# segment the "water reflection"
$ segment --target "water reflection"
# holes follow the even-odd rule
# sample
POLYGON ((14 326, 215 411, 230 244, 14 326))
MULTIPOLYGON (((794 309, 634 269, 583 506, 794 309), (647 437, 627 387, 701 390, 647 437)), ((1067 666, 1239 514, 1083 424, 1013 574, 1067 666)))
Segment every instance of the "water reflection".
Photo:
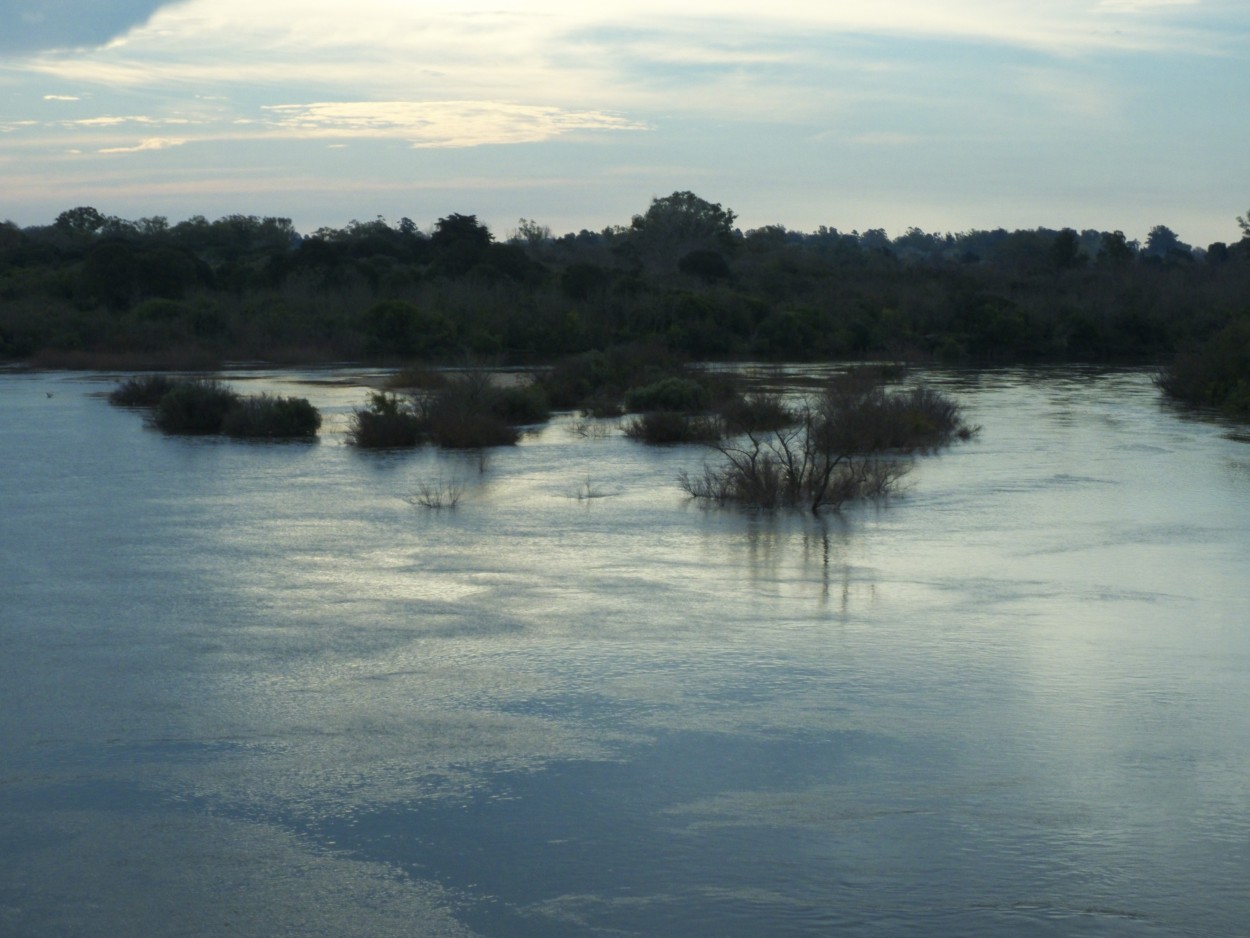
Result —
MULTIPOLYGON (((343 445, 332 420, 319 447, 269 447, 164 438, 96 397, 103 383, 75 375, 0 375, 0 503, 5 507, 0 590, 0 930, 7 934, 426 934, 431 935, 1234 934, 1250 914, 1243 888, 1250 806, 1250 604, 1243 587, 1250 546, 1245 449, 1218 424, 1177 418, 1140 371, 1007 369, 912 374, 960 395, 979 438, 919 464, 902 499, 821 516, 706 510, 687 502, 674 480, 706 457, 698 448, 644 449, 616 435, 577 434, 566 417, 479 465, 463 454, 363 454, 343 445), (466 485, 456 511, 428 511, 409 501, 423 480, 454 478, 466 485)), ((254 375, 256 389, 300 394, 343 416, 364 397, 343 375, 254 375)), ((795 371, 767 370, 766 380, 798 391, 795 371)))

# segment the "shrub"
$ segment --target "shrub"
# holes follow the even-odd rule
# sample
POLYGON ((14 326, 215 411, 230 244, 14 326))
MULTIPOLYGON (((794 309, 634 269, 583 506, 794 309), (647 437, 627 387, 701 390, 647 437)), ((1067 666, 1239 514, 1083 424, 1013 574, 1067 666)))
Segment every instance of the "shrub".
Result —
POLYGON ((593 351, 561 360, 539 379, 552 405, 560 409, 575 409, 594 399, 612 407, 623 396, 625 389, 638 386, 644 382, 654 382, 664 376, 680 372, 683 366, 679 358, 669 349, 652 345, 632 344, 612 347, 605 351, 593 351))
POLYGON ((831 381, 822 396, 798 409, 793 425, 766 432, 747 431, 741 439, 713 444, 725 461, 718 467, 705 466, 702 476, 679 475, 679 484, 693 497, 770 509, 802 505, 814 512, 826 506, 835 508, 852 498, 883 496, 893 490, 910 469, 909 453, 932 450, 957 438, 966 439, 977 431, 963 423, 957 403, 930 389, 889 393, 881 387, 881 375, 856 370, 831 381))
POLYGON ((550 417, 550 407, 546 395, 541 386, 535 383, 496 388, 490 406, 492 413, 511 424, 535 424, 544 422, 550 417))
POLYGON ((721 402, 718 408, 727 435, 737 435, 748 432, 763 432, 779 429, 795 424, 795 416, 778 395, 760 393, 733 396, 721 402))
POLYGON ((239 404, 239 395, 225 384, 212 379, 180 381, 160 400, 153 417, 155 425, 164 432, 188 434, 211 434, 220 432, 227 414, 239 404))
POLYGON ((416 492, 408 499, 409 503, 419 507, 436 510, 446 508, 453 509, 458 506, 464 491, 464 485, 458 481, 439 481, 435 482, 422 482, 418 484, 416 492))
POLYGON ((163 374, 151 374, 132 377, 122 382, 110 392, 108 399, 112 404, 120 406, 153 407, 157 406, 165 395, 174 388, 177 382, 172 378, 163 374))
POLYGON ((246 398, 224 416, 222 431, 227 435, 241 438, 308 439, 314 438, 321 424, 321 414, 307 399, 263 395, 246 398))
POLYGON ((632 412, 666 411, 677 412, 695 412, 704 410, 709 406, 710 398, 708 390, 701 384, 693 379, 677 377, 669 377, 645 386, 632 388, 626 392, 625 401, 626 409, 632 412))
POLYGON ((424 401, 423 420, 430 437, 437 445, 454 448, 475 448, 514 444, 520 437, 515 425, 541 422, 547 419, 549 410, 545 394, 540 386, 533 384, 499 387, 488 372, 474 371, 455 377, 424 401))
POLYGON ((1189 403, 1217 407, 1241 416, 1250 416, 1250 321, 1239 321, 1228 324, 1201 346, 1180 354, 1156 379, 1157 385, 1172 398, 1189 403))
POLYGON ((422 419, 415 409, 411 401, 386 392, 373 392, 366 409, 355 411, 350 420, 346 438, 349 444, 364 448, 393 448, 414 446, 421 442, 423 435, 422 419))
POLYGON ((443 372, 419 367, 409 367, 396 372, 386 379, 385 384, 388 389, 397 390, 405 390, 416 389, 427 390, 440 388, 446 385, 447 377, 443 372))
POLYGON ((631 439, 652 444, 666 444, 696 442, 711 442, 721 438, 721 427, 716 418, 669 411, 653 411, 638 416, 626 422, 623 428, 624 434, 631 439))

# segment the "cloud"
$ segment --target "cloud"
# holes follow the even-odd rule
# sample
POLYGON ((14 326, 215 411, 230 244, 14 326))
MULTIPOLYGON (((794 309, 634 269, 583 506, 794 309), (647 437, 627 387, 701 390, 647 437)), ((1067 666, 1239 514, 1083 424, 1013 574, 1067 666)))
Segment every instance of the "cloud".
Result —
POLYGON ((349 102, 273 105, 264 108, 272 117, 270 128, 284 136, 300 138, 376 138, 405 140, 415 147, 466 147, 494 144, 534 143, 581 130, 644 130, 646 125, 615 115, 592 111, 573 111, 547 106, 531 106, 489 101, 436 101, 416 102, 394 101, 390 102, 349 102))
POLYGON ((156 150, 160 150, 185 145, 189 141, 184 138, 146 138, 136 145, 128 147, 119 147, 101 148, 97 152, 104 154, 112 154, 133 153, 156 150))
POLYGON ((72 102, 81 100, 79 96, 70 95, 47 94, 43 96, 43 100, 48 101, 72 102))

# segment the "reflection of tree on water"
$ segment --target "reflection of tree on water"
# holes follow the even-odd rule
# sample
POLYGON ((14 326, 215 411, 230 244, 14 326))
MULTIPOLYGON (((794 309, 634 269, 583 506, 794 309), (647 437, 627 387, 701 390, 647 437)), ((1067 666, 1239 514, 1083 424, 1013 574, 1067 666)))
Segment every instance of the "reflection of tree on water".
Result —
POLYGON ((745 553, 744 563, 747 580, 752 587, 771 594, 802 592, 818 586, 816 596, 820 608, 829 608, 836 595, 837 614, 846 615, 858 590, 866 587, 868 596, 875 595, 875 584, 864 579, 867 568, 854 562, 855 551, 862 546, 853 521, 839 514, 813 515, 760 513, 746 519, 744 535, 745 553))

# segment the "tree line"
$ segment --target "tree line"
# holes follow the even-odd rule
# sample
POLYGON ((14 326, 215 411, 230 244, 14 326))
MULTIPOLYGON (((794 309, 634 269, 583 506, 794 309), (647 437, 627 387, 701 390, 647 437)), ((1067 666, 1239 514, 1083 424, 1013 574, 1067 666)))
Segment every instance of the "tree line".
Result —
POLYGON ((406 217, 393 224, 382 218, 302 234, 285 218, 232 215, 211 221, 199 216, 172 224, 162 216, 125 221, 88 207, 70 208, 45 227, 0 223, 0 358, 49 364, 136 368, 205 366, 222 360, 407 362, 476 359, 531 362, 628 344, 650 344, 693 359, 786 359, 873 358, 991 362, 1161 358, 1198 345, 1250 314, 1250 213, 1238 219, 1242 240, 1193 248, 1161 224, 1140 244, 1118 231, 1028 229, 935 234, 913 228, 892 239, 883 230, 798 232, 775 224, 742 232, 734 212, 689 192, 673 192, 622 225, 559 235, 529 219, 500 239, 472 214, 449 214, 424 231, 406 217))

